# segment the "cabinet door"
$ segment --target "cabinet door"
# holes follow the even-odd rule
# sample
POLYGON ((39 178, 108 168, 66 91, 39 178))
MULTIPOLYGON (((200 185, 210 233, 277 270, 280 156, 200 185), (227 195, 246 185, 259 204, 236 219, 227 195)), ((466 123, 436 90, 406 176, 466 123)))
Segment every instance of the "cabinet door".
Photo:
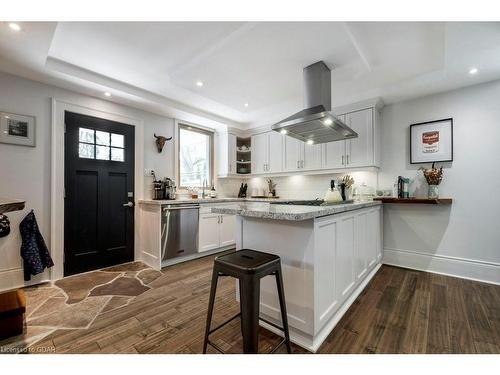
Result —
MULTIPOLYGON (((328 169, 345 168, 345 155, 346 151, 345 147, 346 141, 335 141, 333 142, 329 142, 324 144, 323 168, 328 169)), ((346 122, 345 115, 340 115, 342 116, 337 116, 341 121, 346 122)))
POLYGON ((285 135, 284 148, 285 148, 284 153, 285 158, 284 161, 284 167, 285 171, 295 171, 301 169, 301 164, 303 152, 304 143, 294 138, 285 135))
POLYGON ((251 154, 252 164, 252 173, 265 173, 267 164, 267 134, 265 133, 252 136, 251 141, 251 146, 252 150, 251 154))
POLYGON ((268 163, 267 161, 268 167, 268 172, 283 172, 283 141, 284 136, 279 133, 275 131, 272 131, 268 133, 268 163))
POLYGON ((322 165, 322 161, 323 145, 320 144, 316 145, 312 145, 304 144, 303 167, 305 169, 312 170, 321 169, 322 165))
POLYGON ((358 167, 374 165, 373 130, 373 112, 372 108, 366 109, 350 113, 346 115, 347 123, 352 129, 358 133, 358 138, 353 139, 346 141, 346 167, 358 167))
POLYGON ((200 213, 199 220, 199 243, 198 252, 202 252, 218 248, 219 246, 219 215, 210 213, 200 213))
POLYGON ((354 249, 355 243, 354 239, 355 233, 355 215, 350 215, 348 216, 343 216, 339 221, 339 225, 338 236, 339 240, 335 265, 337 297, 341 303, 349 296, 355 284, 354 267, 354 249))
POLYGON ((222 247, 235 244, 236 215, 221 215, 221 221, 219 225, 219 235, 220 247, 222 247))
POLYGON ((228 141, 228 163, 229 173, 232 174, 236 173, 236 156, 237 140, 235 135, 229 134, 228 141))
POLYGON ((356 215, 355 228, 355 244, 354 265, 354 269, 356 280, 360 280, 366 275, 367 267, 367 261, 368 257, 367 252, 367 212, 363 212, 356 215))
POLYGON ((378 209, 376 210, 372 210, 367 213, 367 246, 366 253, 367 269, 369 270, 376 264, 378 256, 380 244, 379 245, 380 235, 380 218, 378 209))

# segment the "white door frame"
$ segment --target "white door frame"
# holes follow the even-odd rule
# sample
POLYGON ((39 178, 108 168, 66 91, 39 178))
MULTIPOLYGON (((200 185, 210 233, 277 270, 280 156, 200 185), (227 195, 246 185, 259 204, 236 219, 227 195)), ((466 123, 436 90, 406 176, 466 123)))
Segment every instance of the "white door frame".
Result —
MULTIPOLYGON (((144 176, 142 172, 144 149, 144 125, 143 120, 133 118, 118 114, 102 111, 72 103, 52 97, 52 117, 51 162, 51 196, 50 251, 55 265, 50 271, 50 280, 60 280, 64 275, 64 161, 65 141, 64 136, 65 130, 64 115, 66 110, 77 113, 101 118, 134 126, 135 130, 135 166, 134 181, 135 195, 134 199, 137 208, 137 201, 143 197, 144 176)), ((134 247, 135 251, 134 258, 138 260, 139 248, 139 220, 138 209, 135 209, 134 230, 134 247)))

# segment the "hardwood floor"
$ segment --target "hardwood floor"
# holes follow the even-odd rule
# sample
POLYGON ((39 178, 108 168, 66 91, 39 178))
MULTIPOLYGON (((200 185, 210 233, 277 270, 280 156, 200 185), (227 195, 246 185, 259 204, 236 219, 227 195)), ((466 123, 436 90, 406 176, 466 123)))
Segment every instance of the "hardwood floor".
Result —
MULTIPOLYGON (((336 327, 321 347, 318 353, 500 353, 500 287, 487 284, 388 266, 383 266, 336 327)), ((58 329, 32 347, 32 352, 47 352, 47 347, 53 347, 57 353, 201 353, 209 291, 213 257, 208 257, 164 269, 162 275, 148 285, 151 289, 134 298, 126 305, 102 313, 85 329, 58 329)), ((214 313, 213 326, 221 323, 238 312, 239 307, 234 298, 235 282, 230 278, 223 278, 219 283, 214 313)), ((229 353, 240 353, 242 345, 239 319, 212 335, 212 340, 229 353)), ((259 352, 267 352, 280 340, 277 336, 261 328, 259 352)), ((303 349, 293 345, 293 353, 305 353, 303 349)), ((286 352, 282 347, 280 353, 286 352)))

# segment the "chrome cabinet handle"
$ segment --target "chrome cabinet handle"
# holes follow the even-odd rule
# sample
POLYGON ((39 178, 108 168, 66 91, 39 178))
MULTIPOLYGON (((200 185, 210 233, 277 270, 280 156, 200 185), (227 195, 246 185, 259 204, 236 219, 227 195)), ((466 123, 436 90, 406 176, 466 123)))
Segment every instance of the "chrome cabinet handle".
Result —
POLYGON ((342 155, 341 159, 342 157, 342 162, 341 162, 343 166, 344 164, 344 155, 342 155))
POLYGON ((221 217, 221 223, 223 223, 223 216, 221 214, 220 219, 221 217))
POLYGON ((123 207, 133 207, 134 205, 134 203, 130 201, 128 202, 123 204, 123 207))
POLYGON ((346 164, 349 164, 349 155, 346 155, 346 164))

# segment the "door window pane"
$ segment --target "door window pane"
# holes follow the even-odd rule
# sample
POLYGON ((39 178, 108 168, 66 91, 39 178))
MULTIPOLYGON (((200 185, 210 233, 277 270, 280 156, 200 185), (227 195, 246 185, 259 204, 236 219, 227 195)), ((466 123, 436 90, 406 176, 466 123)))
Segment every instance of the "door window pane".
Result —
POLYGON ((101 160, 109 160, 110 156, 110 148, 107 146, 96 145, 96 159, 101 160))
POLYGON ((101 131, 96 131, 96 144, 109 146, 110 142, 110 133, 101 131))
POLYGON ((84 158, 100 160, 109 160, 113 161, 124 162, 124 135, 111 133, 87 128, 79 128, 79 157, 84 158), (113 147, 109 147, 111 143, 113 147))
POLYGON ((124 149, 122 148, 116 148, 112 147, 111 150, 111 160, 123 162, 124 160, 124 149))
POLYGON ((85 158, 94 159, 94 146, 93 144, 79 143, 79 157, 81 158, 85 158))
POLYGON ((90 143, 94 143, 94 130, 92 129, 83 128, 79 128, 79 141, 82 142, 90 143))
POLYGON ((124 136, 120 134, 116 134, 112 133, 111 136, 111 146, 116 147, 124 148, 124 136))
POLYGON ((204 181, 211 185, 211 179, 212 173, 211 169, 212 151, 212 137, 210 133, 190 127, 182 127, 179 130, 179 170, 180 186, 185 187, 202 186, 204 181))

